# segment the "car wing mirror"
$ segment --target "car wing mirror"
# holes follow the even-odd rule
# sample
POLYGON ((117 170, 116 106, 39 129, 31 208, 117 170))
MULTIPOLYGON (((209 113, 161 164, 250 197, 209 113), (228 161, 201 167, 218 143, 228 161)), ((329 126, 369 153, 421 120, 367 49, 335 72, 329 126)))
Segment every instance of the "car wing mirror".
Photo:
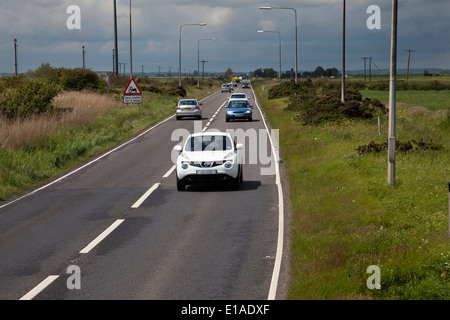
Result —
POLYGON ((173 147, 173 150, 179 152, 183 151, 182 150, 182 147, 179 145, 177 145, 173 147))
POLYGON ((245 146, 241 143, 239 143, 236 145, 236 149, 238 150, 242 150, 244 147, 245 146))

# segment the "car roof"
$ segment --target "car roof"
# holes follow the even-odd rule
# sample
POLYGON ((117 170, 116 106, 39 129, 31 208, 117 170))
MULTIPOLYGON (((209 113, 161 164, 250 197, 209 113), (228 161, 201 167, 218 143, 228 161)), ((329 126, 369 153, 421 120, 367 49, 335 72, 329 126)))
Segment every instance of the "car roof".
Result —
POLYGON ((243 98, 236 98, 234 99, 230 99, 230 103, 232 100, 233 102, 240 101, 248 103, 248 100, 243 98))

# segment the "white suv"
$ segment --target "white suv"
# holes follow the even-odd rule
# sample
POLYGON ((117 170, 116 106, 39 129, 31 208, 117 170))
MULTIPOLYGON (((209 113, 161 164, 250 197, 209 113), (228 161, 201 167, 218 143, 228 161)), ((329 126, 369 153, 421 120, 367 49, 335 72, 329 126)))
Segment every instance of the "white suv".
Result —
POLYGON ((175 151, 179 152, 176 165, 177 191, 184 191, 187 185, 201 184, 223 182, 230 182, 233 189, 238 190, 243 180, 243 153, 242 155, 243 144, 235 144, 233 137, 229 133, 217 132, 203 132, 189 135, 184 146, 178 145, 174 146, 175 151))

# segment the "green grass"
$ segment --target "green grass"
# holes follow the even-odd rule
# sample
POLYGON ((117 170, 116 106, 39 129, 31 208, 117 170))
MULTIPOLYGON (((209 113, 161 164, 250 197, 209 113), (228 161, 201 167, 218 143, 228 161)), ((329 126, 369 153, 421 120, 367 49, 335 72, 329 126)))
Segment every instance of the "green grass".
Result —
POLYGON ((397 133, 401 140, 418 139, 432 140, 442 145, 446 149, 438 151, 423 151, 397 155, 396 167, 397 171, 396 187, 387 184, 387 153, 358 155, 356 148, 373 140, 379 142, 387 140, 387 116, 382 118, 383 129, 381 138, 377 132, 377 120, 351 121, 338 125, 330 124, 317 127, 303 126, 294 120, 295 115, 283 111, 285 100, 267 100, 267 90, 274 83, 257 81, 253 85, 272 127, 280 129, 280 151, 286 167, 290 187, 292 211, 290 259, 292 280, 289 289, 288 299, 450 299, 450 245, 448 235, 448 192, 447 183, 450 179, 450 119, 446 113, 431 113, 409 114, 406 107, 398 113, 397 133), (366 271, 371 264, 381 268, 381 290, 369 290, 365 284, 369 276, 366 271), (264 83, 265 91, 260 89, 264 83))
MULTIPOLYGON (((130 138, 150 126, 174 114, 174 108, 180 97, 166 96, 148 92, 144 92, 144 103, 139 107, 135 105, 125 105, 87 123, 76 125, 61 126, 56 132, 43 138, 39 143, 18 148, 10 148, 0 147, 0 201, 5 200, 26 190, 41 185, 46 181, 66 171, 84 161, 130 138)), ((218 90, 218 85, 205 88, 194 86, 187 88, 188 96, 201 99, 218 90)))
MULTIPOLYGON (((421 90, 406 90, 404 91, 397 91, 396 94, 397 98, 397 102, 404 103, 415 106, 422 106, 426 108, 430 111, 443 110, 450 110, 450 90, 433 91, 421 90)), ((369 90, 360 90, 364 98, 377 99, 384 103, 388 103, 389 99, 389 91, 379 91, 369 90)))

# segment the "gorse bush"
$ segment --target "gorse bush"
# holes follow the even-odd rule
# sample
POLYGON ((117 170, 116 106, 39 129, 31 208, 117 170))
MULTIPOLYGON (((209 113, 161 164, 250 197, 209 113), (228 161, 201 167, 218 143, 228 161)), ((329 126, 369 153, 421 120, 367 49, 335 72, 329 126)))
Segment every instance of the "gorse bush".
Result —
POLYGON ((57 84, 20 77, 13 79, 14 77, 2 79, 0 86, 0 116, 10 119, 21 117, 21 118, 36 114, 41 114, 49 111, 53 109, 52 104, 52 100, 61 91, 61 87, 57 84))
MULTIPOLYGON (((363 99, 358 89, 347 88, 345 104, 341 100, 341 91, 338 83, 334 81, 328 81, 321 79, 313 82, 309 79, 300 83, 295 83, 292 81, 286 82, 271 88, 268 93, 268 99, 274 99, 284 97, 290 97, 287 104, 286 111, 292 111, 297 113, 297 117, 304 125, 317 125, 325 122, 338 121, 345 119, 369 119, 381 114, 387 114, 388 110, 379 100, 363 99)), ((360 84, 356 83, 353 88, 359 88, 360 84)))

